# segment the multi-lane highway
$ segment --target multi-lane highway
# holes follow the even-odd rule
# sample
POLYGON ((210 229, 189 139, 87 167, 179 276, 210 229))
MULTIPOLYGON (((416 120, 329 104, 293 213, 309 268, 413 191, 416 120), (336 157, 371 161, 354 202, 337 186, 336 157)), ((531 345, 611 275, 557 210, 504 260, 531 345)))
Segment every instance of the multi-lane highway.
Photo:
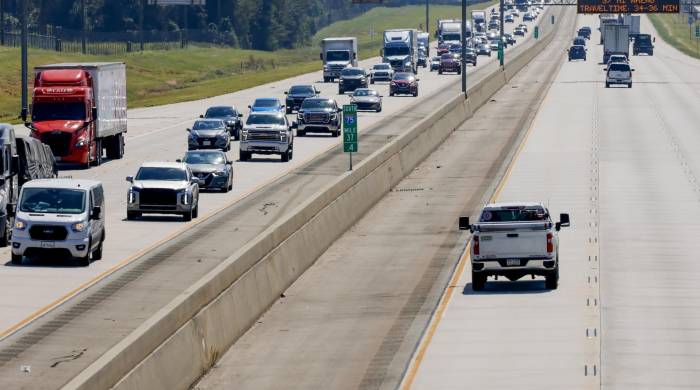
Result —
MULTIPOLYGON (((588 44, 588 62, 564 62, 508 175, 492 200, 503 201, 543 201, 556 213, 571 212, 572 228, 561 232, 561 277, 559 290, 545 291, 543 281, 491 281, 483 292, 475 293, 471 288, 469 265, 459 271, 433 324, 429 327, 408 374, 404 388, 421 389, 596 389, 697 389, 700 377, 697 367, 700 339, 700 322, 696 313, 700 290, 694 280, 700 270, 696 257, 700 247, 696 238, 700 227, 700 138, 699 61, 686 57, 657 38, 654 57, 632 56, 634 88, 605 88, 596 16, 579 17, 578 24, 592 26, 594 33, 588 44)), ((657 35, 645 17, 641 30, 657 35)))
MULTIPOLYGON (((0 271, 0 283, 14 294, 0 297, 0 338, 93 283, 101 279, 107 274, 133 260, 158 244, 187 230, 192 225, 181 222, 178 218, 150 218, 140 221, 125 221, 125 204, 128 185, 124 180, 126 175, 133 175, 143 161, 172 161, 183 156, 187 146, 185 129, 210 105, 233 105, 247 112, 246 108, 256 97, 277 97, 283 100, 285 92, 291 85, 314 83, 324 96, 335 97, 340 104, 348 103, 349 97, 337 95, 337 84, 322 83, 321 71, 210 99, 164 106, 130 110, 126 157, 122 160, 110 161, 101 166, 87 170, 62 171, 61 174, 77 178, 96 179, 103 182, 106 194, 107 238, 103 260, 95 262, 88 268, 80 268, 68 262, 25 262, 25 266, 15 267, 8 264, 0 271)), ((339 143, 340 139, 321 136, 296 138, 294 160, 288 163, 280 163, 277 157, 256 158, 251 162, 238 162, 238 142, 233 143, 229 156, 234 162, 234 190, 228 194, 208 193, 202 195, 200 215, 205 217, 240 199, 289 172, 302 166, 339 143)), ((406 97, 388 97, 388 83, 379 83, 372 86, 385 96, 382 113, 359 113, 360 132, 398 114, 408 114, 409 107, 415 104, 425 104, 434 93, 455 82, 458 76, 442 75, 419 68, 420 94, 418 98, 406 97)), ((494 66, 494 57, 479 57, 478 69, 494 66)), ((360 62, 361 66, 368 67, 380 59, 374 58, 360 62)), ((260 214, 266 214, 279 205, 269 205, 260 214)), ((0 255, 9 259, 9 249, 0 251, 0 255)), ((470 65, 469 74, 475 72, 470 65)), ((526 39, 520 38, 519 46, 526 39)))

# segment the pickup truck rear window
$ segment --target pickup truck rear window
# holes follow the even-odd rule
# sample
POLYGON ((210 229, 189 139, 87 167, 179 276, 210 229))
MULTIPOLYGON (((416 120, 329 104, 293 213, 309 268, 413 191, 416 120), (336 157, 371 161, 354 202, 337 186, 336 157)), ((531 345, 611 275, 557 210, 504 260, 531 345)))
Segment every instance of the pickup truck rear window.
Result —
POLYGON ((506 209, 484 210, 482 213, 480 221, 483 222, 517 222, 540 221, 546 221, 548 217, 544 209, 542 208, 515 208, 511 209, 506 209))

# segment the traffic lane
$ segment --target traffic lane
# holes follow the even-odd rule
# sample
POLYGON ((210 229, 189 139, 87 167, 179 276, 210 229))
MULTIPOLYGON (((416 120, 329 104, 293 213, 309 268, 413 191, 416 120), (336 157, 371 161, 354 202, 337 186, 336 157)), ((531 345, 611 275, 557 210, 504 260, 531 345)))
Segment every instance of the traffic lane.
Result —
MULTIPOLYGON (((693 277, 700 269, 695 258, 700 248, 697 238, 700 228, 700 190, 698 183, 700 168, 697 155, 700 150, 697 124, 700 119, 700 106, 697 86, 700 81, 700 61, 688 57, 657 38, 654 56, 633 56, 630 61, 635 69, 633 90, 617 89, 601 95, 600 125, 601 129, 601 237, 601 258, 603 317, 602 339, 603 386, 622 389, 695 388, 700 378, 697 368, 697 356, 700 351, 700 321, 695 314, 700 293, 693 277)), ((658 36, 647 18, 642 18, 642 31, 658 36)))
MULTIPOLYGON (((285 292, 284 297, 265 314, 264 318, 228 351, 214 369, 193 387, 199 389, 230 388, 250 389, 307 388, 353 389, 358 388, 395 389, 452 268, 462 246, 453 225, 464 206, 465 198, 473 200, 470 207, 475 207, 492 180, 491 176, 511 147, 519 130, 519 117, 529 115, 528 102, 536 97, 538 88, 506 88, 494 97, 495 102, 482 108, 456 131, 441 146, 324 253, 306 273, 285 292), (300 371, 295 363, 303 355, 305 369, 300 371)), ((512 83, 516 85, 543 85, 541 75, 547 68, 540 62, 524 69, 512 83)))
MULTIPOLYGON (((152 128, 159 128, 155 122, 137 123, 130 122, 127 151, 124 159, 109 161, 102 166, 84 170, 65 170, 60 175, 102 181, 105 188, 107 231, 103 260, 92 263, 89 268, 76 268, 69 262, 54 262, 50 261, 30 262, 25 259, 26 267, 4 267, 5 272, 0 273, 0 280, 19 295, 33 297, 19 305, 10 297, 0 298, 0 307, 6 315, 0 320, 0 329, 7 329, 26 319, 32 314, 54 304, 77 289, 81 289, 115 268, 133 259, 164 240, 186 231, 190 225, 181 222, 181 218, 166 216, 145 218, 140 221, 125 221, 126 193, 128 185, 124 180, 127 175, 133 175, 143 161, 180 159, 187 147, 185 127, 175 126, 153 132, 152 128), (44 277, 55 278, 56 283, 43 284, 44 277), (129 137, 139 137, 135 142, 129 137)), ((295 142, 295 157, 291 162, 282 164, 277 157, 262 157, 251 162, 238 162, 238 142, 234 142, 228 157, 234 161, 234 190, 228 194, 214 193, 202 193, 200 215, 205 216, 241 198, 300 166, 337 144, 341 140, 325 136, 298 137, 295 142)), ((292 81, 280 82, 201 101, 135 110, 139 112, 150 112, 152 118, 179 117, 185 113, 193 120, 210 105, 233 103, 239 107, 249 104, 257 96, 284 96, 283 92, 296 83, 313 82, 321 73, 317 73, 296 77, 292 81), (155 116, 156 112, 161 113, 160 117, 155 116)), ((406 105, 417 103, 458 80, 458 76, 442 75, 419 68, 420 93, 418 98, 401 96, 388 98, 388 83, 373 85, 385 96, 383 113, 359 112, 361 145, 363 130, 383 119, 406 109, 406 105)), ((337 83, 318 83, 325 96, 334 96, 342 104, 349 102, 349 95, 337 95, 337 83)), ((477 70, 494 63, 495 57, 485 61, 480 61, 477 70)), ((9 249, 4 248, 0 255, 9 258, 9 249)), ((473 74, 474 70, 470 65, 468 71, 473 74)))
POLYGON ((597 377, 592 375, 593 365, 597 363, 598 339, 593 335, 598 323, 596 300, 596 271, 588 256, 593 260, 596 252, 595 240, 588 241, 595 233, 596 216, 592 193, 597 179, 594 150, 597 136, 591 129, 595 84, 577 81, 592 77, 599 70, 589 62, 564 62, 535 117, 520 153, 513 159, 512 168, 491 200, 501 202, 540 201, 547 204, 554 217, 563 212, 571 213, 572 227, 560 232, 560 281, 558 290, 546 290, 543 279, 532 280, 527 277, 515 282, 489 279, 483 292, 473 292, 471 284, 471 268, 468 255, 464 254, 465 267, 418 367, 411 389, 460 389, 466 386, 482 389, 587 389, 599 388, 597 377), (583 375, 587 364, 591 375, 583 375))

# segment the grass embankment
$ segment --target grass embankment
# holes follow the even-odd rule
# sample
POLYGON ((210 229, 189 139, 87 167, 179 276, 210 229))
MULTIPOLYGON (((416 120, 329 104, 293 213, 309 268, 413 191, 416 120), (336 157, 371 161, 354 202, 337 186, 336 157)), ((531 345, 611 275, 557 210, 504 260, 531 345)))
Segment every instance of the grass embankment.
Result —
MULTIPOLYGON (((334 36, 358 36, 361 59, 378 55, 381 46, 383 29, 410 27, 418 28, 425 21, 424 6, 408 6, 394 8, 375 8, 353 19, 335 23, 321 30, 314 36, 310 47, 272 52, 206 47, 192 47, 186 50, 148 51, 115 56, 87 55, 39 50, 29 50, 30 69, 37 65, 62 62, 124 61, 127 65, 127 87, 129 107, 144 107, 191 100, 224 94, 320 69, 321 64, 318 58, 319 48, 318 44, 322 38, 334 36)), ((15 122, 20 109, 20 54, 17 48, 0 48, 0 122, 15 122)), ((437 18, 459 18, 460 6, 431 6, 431 31, 435 28, 437 18)), ((475 9, 482 8, 493 2, 474 4, 475 9)), ((30 72, 30 84, 33 79, 30 72)))
POLYGON ((700 52, 698 39, 695 36, 695 24, 689 29, 687 22, 687 14, 648 14, 649 18, 652 23, 658 32, 659 36, 665 41, 677 49, 690 56, 700 59, 700 52))

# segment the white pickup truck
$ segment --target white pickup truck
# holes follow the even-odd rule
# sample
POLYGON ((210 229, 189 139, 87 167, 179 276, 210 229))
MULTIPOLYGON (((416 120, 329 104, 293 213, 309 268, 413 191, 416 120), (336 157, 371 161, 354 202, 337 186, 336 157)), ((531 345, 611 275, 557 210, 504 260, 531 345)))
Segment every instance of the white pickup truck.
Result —
POLYGON ((488 276, 504 276, 513 282, 527 275, 545 276, 545 284, 547 289, 557 289, 559 274, 559 260, 558 251, 559 247, 558 232, 561 228, 570 226, 569 214, 560 214, 560 222, 553 223, 546 207, 539 203, 500 203, 487 205, 482 211, 478 223, 470 224, 468 217, 459 217, 459 230, 470 230, 472 234, 471 243, 472 287, 474 291, 483 290, 488 276))

